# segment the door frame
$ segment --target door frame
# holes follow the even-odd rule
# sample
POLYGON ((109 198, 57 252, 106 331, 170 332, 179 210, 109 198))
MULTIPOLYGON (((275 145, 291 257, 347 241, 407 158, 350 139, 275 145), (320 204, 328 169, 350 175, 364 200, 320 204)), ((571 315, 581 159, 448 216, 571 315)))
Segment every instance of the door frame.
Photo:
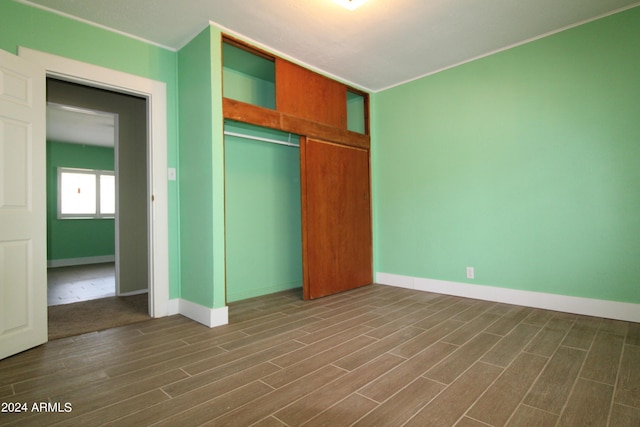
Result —
POLYGON ((148 182, 147 195, 151 201, 147 213, 149 260, 148 266, 149 288, 149 313, 151 317, 161 317, 169 315, 168 225, 167 127, 167 108, 165 83, 39 51, 19 46, 18 56, 45 67, 46 76, 103 89, 142 97, 147 100, 147 158, 148 182))

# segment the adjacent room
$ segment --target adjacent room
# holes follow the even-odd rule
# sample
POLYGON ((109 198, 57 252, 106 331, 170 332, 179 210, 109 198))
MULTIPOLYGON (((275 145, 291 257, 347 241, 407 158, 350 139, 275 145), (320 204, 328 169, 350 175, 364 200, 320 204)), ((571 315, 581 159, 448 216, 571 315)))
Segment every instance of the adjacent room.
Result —
POLYGON ((148 319, 148 291, 146 237, 146 207, 144 201, 146 190, 146 126, 144 122, 146 102, 142 99, 56 79, 48 78, 47 83, 47 292, 49 340, 110 328, 148 319))
MULTIPOLYGON (((259 0, 252 2, 170 0, 153 6, 127 1, 5 0, 0 8, 0 425, 477 426, 640 426, 640 135, 640 4, 636 0, 530 1, 423 1, 259 0), (66 269, 95 284, 83 297, 140 298, 145 316, 125 323, 51 335, 52 309, 80 296, 70 284, 53 289, 57 273, 66 269), (120 131, 107 147, 48 133, 54 115, 75 112, 111 121, 103 127, 134 132, 129 142, 120 131), (61 182, 75 178, 64 200, 92 195, 87 211, 63 208, 61 182), (101 277, 79 270, 95 264, 101 277), (130 106, 104 106, 102 97, 130 106)), ((101 314, 91 307, 80 324, 88 324, 101 314)))

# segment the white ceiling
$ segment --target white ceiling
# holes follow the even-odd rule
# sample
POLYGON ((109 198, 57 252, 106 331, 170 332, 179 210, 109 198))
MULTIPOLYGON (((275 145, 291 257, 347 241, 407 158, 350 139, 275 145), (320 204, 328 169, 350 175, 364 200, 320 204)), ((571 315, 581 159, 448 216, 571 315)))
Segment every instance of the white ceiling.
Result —
POLYGON ((88 145, 94 145, 106 147, 114 147, 117 118, 117 114, 96 111, 75 107, 52 103, 47 103, 47 140, 88 145))
POLYGON ((378 91, 524 42, 619 10, 640 5, 639 0, 370 0, 354 12, 343 9, 331 0, 49 0, 23 0, 27 4, 37 5, 173 49, 179 49, 212 21, 233 34, 241 35, 271 50, 364 89, 378 91))

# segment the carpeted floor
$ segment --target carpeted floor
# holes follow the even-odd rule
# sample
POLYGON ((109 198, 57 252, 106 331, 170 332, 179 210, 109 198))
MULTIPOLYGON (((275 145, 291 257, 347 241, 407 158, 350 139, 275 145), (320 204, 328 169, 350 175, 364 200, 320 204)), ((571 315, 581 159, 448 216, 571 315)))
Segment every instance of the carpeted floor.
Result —
POLYGON ((148 293, 138 295, 122 297, 111 297, 48 307, 48 339, 53 340, 116 327, 151 319, 148 313, 148 293))

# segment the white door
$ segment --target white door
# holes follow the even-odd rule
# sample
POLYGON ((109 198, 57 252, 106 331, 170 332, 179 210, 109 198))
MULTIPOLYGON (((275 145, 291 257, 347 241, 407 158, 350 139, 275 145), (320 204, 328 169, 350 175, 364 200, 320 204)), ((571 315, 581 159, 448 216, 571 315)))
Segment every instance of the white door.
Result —
POLYGON ((45 134, 46 129, 45 104, 45 72, 43 68, 0 49, 0 359, 7 357, 47 341, 46 228, 46 183, 45 179, 46 157, 45 134))

